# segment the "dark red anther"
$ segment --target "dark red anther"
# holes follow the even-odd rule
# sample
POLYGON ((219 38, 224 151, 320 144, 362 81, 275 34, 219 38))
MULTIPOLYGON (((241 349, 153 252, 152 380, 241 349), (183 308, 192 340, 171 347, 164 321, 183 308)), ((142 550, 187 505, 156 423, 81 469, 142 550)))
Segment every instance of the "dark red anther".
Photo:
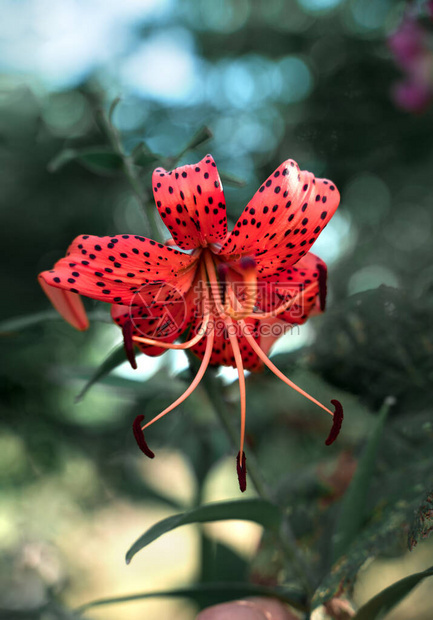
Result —
POLYGON ((252 257, 243 257, 240 259, 239 266, 244 270, 251 269, 256 267, 256 262, 254 258, 252 257))
POLYGON ((150 450, 144 437, 144 434, 141 428, 143 422, 145 417, 144 415, 138 415, 135 419, 133 423, 133 433, 138 446, 143 453, 149 458, 154 458, 155 454, 150 450))
POLYGON ((229 266, 225 263, 219 263, 217 266, 217 271, 219 279, 222 283, 226 283, 226 277, 229 270, 229 266))
POLYGON ((343 408, 341 404, 338 400, 330 400, 335 409, 333 419, 333 424, 327 439, 326 438, 325 444, 329 446, 336 440, 339 434, 341 429, 344 416, 343 412, 343 408))
POLYGON ((242 452, 242 459, 241 457, 241 453, 239 452, 236 458, 237 473, 238 477, 239 485, 241 492, 245 492, 247 484, 246 479, 247 472, 246 467, 246 457, 244 452, 242 452))
POLYGON ((317 264, 317 268, 319 273, 318 281, 319 287, 319 295, 320 311, 324 311, 326 306, 327 288, 327 269, 325 265, 321 264, 317 264))
POLYGON ((127 358, 130 364, 133 369, 137 369, 137 365, 134 352, 134 346, 132 338, 133 328, 132 321, 129 319, 123 323, 122 330, 124 342, 124 347, 127 358))
POLYGON ((220 284, 220 288, 221 298, 223 304, 225 303, 226 285, 227 273, 228 275, 229 268, 227 264, 225 263, 219 263, 217 266, 217 272, 220 284))

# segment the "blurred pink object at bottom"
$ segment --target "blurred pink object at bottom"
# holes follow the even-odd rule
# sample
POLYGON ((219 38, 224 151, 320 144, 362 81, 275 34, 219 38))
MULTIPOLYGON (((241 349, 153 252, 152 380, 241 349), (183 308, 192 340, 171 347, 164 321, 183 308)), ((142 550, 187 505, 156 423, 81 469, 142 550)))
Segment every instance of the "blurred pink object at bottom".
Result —
POLYGON ((274 599, 266 598, 251 598, 253 599, 243 600, 220 604, 206 609, 197 616, 196 620, 299 620, 297 616, 290 612, 284 604, 274 599))

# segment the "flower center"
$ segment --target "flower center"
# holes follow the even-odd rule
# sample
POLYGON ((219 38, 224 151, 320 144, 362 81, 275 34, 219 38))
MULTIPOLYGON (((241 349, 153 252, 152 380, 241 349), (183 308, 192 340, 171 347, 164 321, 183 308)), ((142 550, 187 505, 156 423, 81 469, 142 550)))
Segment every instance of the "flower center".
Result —
POLYGON ((342 407, 337 400, 331 401, 336 409, 335 413, 297 386, 274 365, 260 346, 260 331, 254 335, 250 324, 244 321, 250 317, 264 321, 274 318, 295 304, 302 302, 302 297, 311 294, 319 295, 320 306, 323 306, 326 289, 326 273, 319 272, 319 281, 300 288, 298 292, 270 311, 262 311, 257 308, 258 298, 258 289, 256 263, 252 257, 242 257, 236 262, 225 261, 208 247, 196 250, 197 268, 196 281, 197 287, 194 303, 201 321, 194 336, 180 344, 168 343, 140 336, 132 336, 132 341, 168 349, 189 349, 198 344, 201 339, 206 338, 206 345, 200 367, 193 381, 183 394, 168 407, 145 425, 141 426, 144 417, 139 416, 134 423, 133 430, 139 446, 148 457, 152 454, 144 440, 139 436, 139 429, 143 430, 167 414, 179 405, 193 392, 200 382, 211 359, 216 335, 215 325, 217 321, 222 321, 233 353, 234 364, 237 368, 239 381, 241 418, 240 439, 240 449, 236 458, 237 470, 241 492, 246 489, 246 469, 244 448, 246 409, 246 391, 243 361, 239 338, 243 338, 257 356, 271 371, 288 385, 331 415, 334 423, 326 443, 328 445, 335 440, 339 432, 343 417, 342 407))

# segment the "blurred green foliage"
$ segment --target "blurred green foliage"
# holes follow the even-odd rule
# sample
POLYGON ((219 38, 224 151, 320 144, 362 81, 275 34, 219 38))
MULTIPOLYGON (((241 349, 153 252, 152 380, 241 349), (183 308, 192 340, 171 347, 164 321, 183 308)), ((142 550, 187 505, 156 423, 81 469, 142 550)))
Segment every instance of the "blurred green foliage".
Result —
MULTIPOLYGON (((410 525, 410 541, 428 535, 424 517, 412 518, 431 488, 433 426, 431 416, 433 251, 432 110, 413 116, 395 109, 388 91, 397 74, 386 45, 386 34, 397 24, 404 3, 357 1, 327 3, 274 0, 208 2, 178 2, 166 23, 143 26, 135 45, 174 25, 188 31, 207 76, 200 87, 205 94, 170 104, 126 92, 111 113, 127 153, 131 155, 147 190, 153 167, 194 161, 210 150, 226 175, 229 218, 234 221, 258 185, 284 158, 293 157, 303 168, 333 179, 342 192, 342 204, 317 252, 329 261, 329 310, 310 322, 308 345, 298 348, 291 337, 293 351, 281 353, 274 360, 289 376, 324 402, 339 396, 347 413, 342 435, 330 451, 323 444, 330 423, 268 373, 248 377, 248 442, 275 494, 275 500, 289 516, 295 534, 310 563, 318 601, 325 601, 343 585, 350 592, 360 567, 372 556, 403 554, 410 525), (369 485, 359 534, 333 567, 330 560, 342 499, 380 408, 388 396, 394 397, 369 485)), ((50 92, 22 78, 5 79, 0 98, 0 189, 2 268, 2 332, 0 479, 6 509, 14 506, 19 536, 2 536, 0 608, 8 608, 9 618, 71 618, 56 600, 78 579, 64 567, 51 580, 37 569, 28 569, 38 586, 32 589, 27 575, 17 570, 12 580, 9 566, 19 564, 29 541, 33 540, 31 507, 20 501, 33 487, 56 477, 65 494, 59 497, 55 488, 49 502, 75 502, 89 516, 114 499, 137 503, 158 502, 178 513, 200 503, 204 483, 214 464, 231 450, 204 391, 199 390, 168 420, 152 429, 152 444, 184 452, 196 478, 193 503, 185 506, 168 492, 145 481, 129 424, 139 413, 151 414, 168 405, 190 379, 189 369, 173 377, 168 361, 147 381, 137 381, 118 374, 105 375, 77 406, 73 399, 121 337, 109 323, 108 311, 88 300, 86 305, 95 318, 89 333, 77 333, 57 319, 37 320, 27 325, 10 324, 14 317, 47 312, 48 304, 35 279, 38 272, 52 266, 77 234, 148 234, 145 218, 122 170, 122 159, 113 150, 100 119, 100 109, 110 107, 109 95, 103 95, 103 76, 96 72, 74 88, 50 92)), ((300 588, 294 572, 277 555, 273 537, 266 534, 249 573, 256 582, 300 588)), ((200 582, 223 580, 218 553, 239 570, 240 581, 248 575, 243 560, 221 544, 217 551, 203 535, 200 582)), ((237 416, 237 384, 218 384, 222 403, 237 416)), ((46 528, 44 543, 51 543, 51 521, 46 528)))

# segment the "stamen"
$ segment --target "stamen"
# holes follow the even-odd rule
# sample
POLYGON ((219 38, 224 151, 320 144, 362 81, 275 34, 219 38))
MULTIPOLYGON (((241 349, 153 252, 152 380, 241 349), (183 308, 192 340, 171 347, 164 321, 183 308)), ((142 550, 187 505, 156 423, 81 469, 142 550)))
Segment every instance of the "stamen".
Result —
POLYGON ((246 466, 246 457, 244 452, 242 452, 242 459, 241 456, 241 452, 239 452, 236 458, 237 473, 238 477, 239 485, 241 492, 245 491, 247 486, 246 477, 247 473, 246 466))
POLYGON ((144 430, 181 404, 197 387, 203 377, 210 360, 212 352, 214 340, 214 325, 212 321, 209 326, 209 334, 207 338, 205 353, 198 371, 193 381, 184 393, 169 406, 144 426, 141 428, 144 430))
POLYGON ((325 444, 329 446, 336 440, 340 432, 342 425, 344 416, 343 412, 343 408, 341 404, 336 398, 330 401, 334 405, 335 409, 333 420, 333 424, 327 439, 326 438, 325 444))
POLYGON ((157 340, 139 336, 133 336, 132 339, 133 341, 143 343, 148 345, 157 346, 165 349, 178 350, 183 350, 188 349, 196 345, 206 334, 208 328, 210 317, 210 311, 211 310, 207 309, 202 322, 198 330, 198 333, 192 338, 182 343, 177 344, 173 343, 168 343, 157 340))
MULTIPOLYGON (((256 342, 249 329, 249 327, 243 320, 240 321, 244 335, 254 351, 269 369, 279 378, 290 387, 305 397, 331 415, 334 416, 334 413, 316 399, 299 387, 281 372, 271 361, 256 342)), ((337 407, 334 401, 331 402, 337 407)), ((339 415, 338 410, 335 414, 339 415)))
POLYGON ((326 306, 327 288, 327 269, 325 265, 321 264, 317 264, 317 269, 319 273, 318 281, 319 287, 319 294, 320 310, 323 312, 326 306))
POLYGON ((133 339, 133 328, 132 321, 128 318, 124 323, 122 327, 122 331, 124 343, 124 347, 127 358, 129 361, 131 366, 134 370, 137 369, 137 365, 135 357, 133 339))
POLYGON ((224 314, 224 304, 220 292, 220 284, 218 280, 214 264, 209 252, 205 250, 203 252, 204 260, 205 264, 211 292, 213 296, 217 312, 221 315, 224 314))
POLYGON ((227 323, 227 331, 232 348, 238 373, 241 410, 241 420, 240 443, 240 454, 243 455, 245 431, 246 411, 246 392, 244 371, 242 357, 238 341, 236 336, 232 329, 233 323, 230 319, 227 323))
POLYGON ((221 283, 221 294, 222 302, 225 306, 226 284, 226 277, 229 270, 228 264, 224 263, 219 263, 217 267, 217 271, 220 283, 221 283))
POLYGON ((293 297, 288 300, 283 304, 268 312, 254 312, 252 316, 261 320, 272 318, 283 312, 288 310, 296 303, 300 300, 303 295, 309 294, 312 290, 316 288, 317 284, 316 281, 308 286, 304 289, 300 291, 293 297))
POLYGON ((135 419, 133 423, 133 433, 138 446, 145 455, 150 458, 154 458, 155 454, 149 448, 143 434, 142 430, 141 425, 145 417, 144 415, 138 415, 135 419))
POLYGON ((250 316, 253 312, 257 298, 257 286, 256 261, 251 257, 244 257, 233 267, 243 270, 243 281, 244 299, 242 304, 236 296, 231 285, 227 286, 230 301, 225 300, 224 310, 227 315, 237 321, 241 319, 250 316))

